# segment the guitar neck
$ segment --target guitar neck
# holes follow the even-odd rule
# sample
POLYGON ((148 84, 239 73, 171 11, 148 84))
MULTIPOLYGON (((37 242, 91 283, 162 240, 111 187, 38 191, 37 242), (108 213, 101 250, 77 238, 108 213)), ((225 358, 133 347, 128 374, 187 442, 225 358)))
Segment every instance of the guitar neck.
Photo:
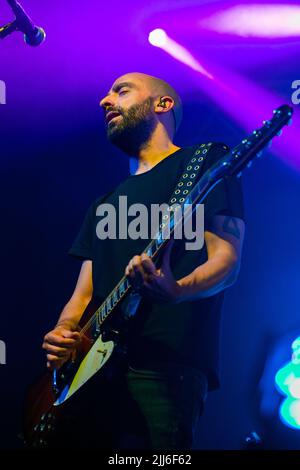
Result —
MULTIPOLYGON (((272 119, 264 122, 262 127, 254 131, 239 144, 226 154, 218 161, 208 169, 190 191, 182 191, 187 196, 180 198, 179 203, 171 205, 170 210, 163 212, 162 221, 156 234, 148 245, 144 251, 154 262, 158 255, 171 237, 179 224, 182 224, 182 219, 190 217, 195 210, 197 204, 201 203, 210 191, 224 178, 235 175, 239 176, 241 172, 260 152, 270 141, 274 136, 278 135, 283 126, 287 125, 292 117, 293 110, 289 105, 284 105, 274 110, 272 119), (184 210, 186 206, 189 210, 188 213, 184 210), (180 214, 178 218, 176 214, 176 210, 180 214)), ((96 325, 96 331, 100 331, 100 327, 114 309, 131 289, 131 285, 124 275, 99 308, 96 311, 90 321, 96 325)))
MULTIPOLYGON (((92 320, 100 331, 100 327, 110 314, 126 295, 131 290, 131 286, 127 277, 124 275, 94 314, 92 320)), ((161 223, 159 230, 143 252, 147 254, 152 260, 155 260, 174 233, 176 227, 182 223, 182 217, 175 218, 175 211, 169 211, 164 215, 168 216, 168 237, 165 236, 167 223, 165 221, 163 227, 161 223)), ((191 208, 188 217, 194 212, 197 203, 200 203, 214 186, 222 179, 220 178, 216 181, 212 181, 210 170, 208 170, 195 185, 182 204, 178 204, 174 209, 177 207, 181 209, 181 214, 183 214, 182 208, 188 204, 191 208)), ((185 221, 187 217, 185 212, 185 221)))

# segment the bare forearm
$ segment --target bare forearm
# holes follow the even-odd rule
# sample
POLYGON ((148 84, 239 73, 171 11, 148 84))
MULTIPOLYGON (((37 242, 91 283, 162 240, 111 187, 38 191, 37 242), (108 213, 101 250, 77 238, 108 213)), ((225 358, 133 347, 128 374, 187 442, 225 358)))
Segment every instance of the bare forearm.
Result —
POLYGON ((57 322, 56 327, 61 326, 68 329, 76 330, 78 324, 87 305, 89 300, 88 299, 84 300, 71 298, 69 302, 65 306, 57 322))
POLYGON ((208 297, 221 291, 233 283, 238 269, 235 261, 223 256, 215 256, 197 268, 191 273, 178 281, 182 295, 182 300, 195 300, 198 298, 208 297))

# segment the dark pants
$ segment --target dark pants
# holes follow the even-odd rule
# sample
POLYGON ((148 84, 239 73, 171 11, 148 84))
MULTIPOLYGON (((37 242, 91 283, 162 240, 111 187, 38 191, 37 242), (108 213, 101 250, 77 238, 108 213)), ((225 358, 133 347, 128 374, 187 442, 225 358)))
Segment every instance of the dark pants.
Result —
POLYGON ((72 405, 71 410, 71 419, 64 422, 59 435, 59 447, 75 447, 81 449, 92 448, 109 450, 136 449, 161 450, 192 449, 195 429, 199 417, 202 413, 207 393, 207 382, 205 377, 199 372, 192 368, 184 366, 168 367, 163 371, 137 370, 130 367, 125 373, 109 380, 101 378, 101 371, 89 386, 85 385, 72 405))
POLYGON ((179 369, 172 369, 168 372, 161 372, 145 370, 138 370, 130 368, 126 375, 126 383, 129 394, 129 400, 130 406, 124 408, 124 412, 117 443, 119 449, 133 448, 150 449, 191 449, 193 444, 195 430, 198 419, 202 413, 207 392, 207 379, 199 373, 187 367, 183 367, 179 369))

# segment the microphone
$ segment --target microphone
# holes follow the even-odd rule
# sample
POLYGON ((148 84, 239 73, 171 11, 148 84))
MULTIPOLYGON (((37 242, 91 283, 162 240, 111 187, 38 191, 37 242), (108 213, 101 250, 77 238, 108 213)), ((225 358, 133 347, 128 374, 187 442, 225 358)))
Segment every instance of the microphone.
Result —
POLYGON ((19 3, 15 0, 6 0, 11 7, 15 15, 16 19, 12 22, 7 24, 0 28, 0 38, 2 39, 10 34, 15 31, 20 31, 24 33, 24 37, 25 43, 31 46, 38 46, 45 40, 46 34, 43 28, 36 26, 19 3))

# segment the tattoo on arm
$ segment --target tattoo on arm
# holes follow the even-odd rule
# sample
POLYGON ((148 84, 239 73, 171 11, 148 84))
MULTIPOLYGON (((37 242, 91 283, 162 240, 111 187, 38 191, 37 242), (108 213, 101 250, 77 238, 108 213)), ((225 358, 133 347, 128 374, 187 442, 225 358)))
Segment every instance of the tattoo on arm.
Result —
POLYGON ((240 239, 240 232, 237 221, 236 220, 234 217, 229 217, 229 216, 224 218, 223 226, 222 227, 223 231, 228 233, 234 236, 238 239, 240 239))

